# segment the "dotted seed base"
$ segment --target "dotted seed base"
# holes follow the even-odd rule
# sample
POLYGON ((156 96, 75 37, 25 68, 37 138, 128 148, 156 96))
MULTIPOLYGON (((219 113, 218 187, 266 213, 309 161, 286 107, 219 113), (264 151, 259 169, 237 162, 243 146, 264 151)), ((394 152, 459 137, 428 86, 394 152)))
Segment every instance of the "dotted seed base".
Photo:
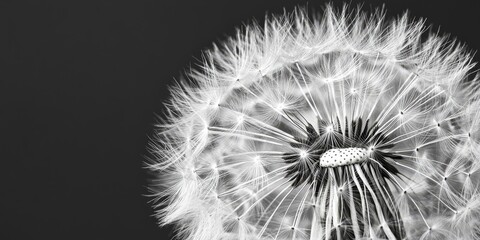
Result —
POLYGON ((336 167, 360 163, 366 160, 368 154, 367 149, 361 148, 341 148, 339 149, 331 149, 325 152, 320 158, 320 167, 336 167))

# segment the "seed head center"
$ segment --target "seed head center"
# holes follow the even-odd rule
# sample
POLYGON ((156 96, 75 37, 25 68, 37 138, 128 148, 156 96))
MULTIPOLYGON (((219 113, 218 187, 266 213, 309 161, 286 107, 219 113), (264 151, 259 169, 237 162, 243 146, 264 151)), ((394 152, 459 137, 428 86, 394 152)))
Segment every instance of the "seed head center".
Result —
POLYGON ((320 167, 336 167, 350 165, 359 163, 363 162, 367 159, 368 153, 367 149, 363 148, 357 148, 339 148, 331 149, 322 154, 320 158, 320 167))

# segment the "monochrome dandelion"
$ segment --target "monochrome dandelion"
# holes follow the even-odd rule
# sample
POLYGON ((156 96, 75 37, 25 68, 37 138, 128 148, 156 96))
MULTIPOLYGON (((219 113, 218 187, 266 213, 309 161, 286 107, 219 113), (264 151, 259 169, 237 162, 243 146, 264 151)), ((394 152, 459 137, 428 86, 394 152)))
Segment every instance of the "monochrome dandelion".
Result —
POLYGON ((382 9, 369 14, 347 7, 337 10, 327 5, 321 15, 309 14, 303 10, 267 18, 264 24, 251 24, 239 30, 235 36, 205 52, 202 64, 188 72, 185 80, 172 87, 166 113, 150 146, 153 157, 147 164, 157 177, 151 185, 160 224, 175 224, 178 238, 202 240, 229 239, 333 239, 480 239, 480 93, 472 56, 464 46, 449 38, 430 33, 422 20, 411 20, 406 14, 393 20, 387 20, 382 9))

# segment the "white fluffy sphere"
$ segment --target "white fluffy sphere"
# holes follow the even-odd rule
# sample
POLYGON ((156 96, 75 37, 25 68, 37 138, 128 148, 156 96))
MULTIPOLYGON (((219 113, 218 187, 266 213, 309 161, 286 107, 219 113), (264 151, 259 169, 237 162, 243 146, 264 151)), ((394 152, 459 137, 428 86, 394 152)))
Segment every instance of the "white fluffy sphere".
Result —
POLYGON ((160 183, 152 184, 156 198, 157 214, 163 224, 176 223, 179 238, 196 240, 241 239, 480 239, 480 197, 479 190, 480 148, 480 94, 471 55, 459 44, 434 34, 426 36, 423 21, 409 21, 406 15, 387 22, 382 11, 369 14, 345 8, 339 12, 328 6, 320 17, 311 17, 303 11, 270 18, 262 26, 253 24, 239 31, 236 36, 206 52, 203 64, 171 90, 172 94, 165 117, 152 144, 152 153, 157 157, 147 164, 158 177, 160 183))

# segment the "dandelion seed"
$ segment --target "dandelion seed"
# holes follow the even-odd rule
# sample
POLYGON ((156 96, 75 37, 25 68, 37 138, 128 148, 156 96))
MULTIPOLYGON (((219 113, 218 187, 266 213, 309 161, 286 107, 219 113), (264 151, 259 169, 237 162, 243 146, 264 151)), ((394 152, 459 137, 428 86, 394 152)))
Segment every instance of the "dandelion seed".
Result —
POLYGON ((172 94, 165 122, 159 126, 157 137, 152 143, 152 154, 157 157, 148 164, 162 182, 152 186, 156 199, 157 214, 162 224, 176 223, 179 238, 201 240, 232 239, 480 239, 480 94, 477 84, 479 76, 472 72, 475 63, 464 47, 437 35, 423 36, 425 29, 423 21, 409 21, 406 15, 388 23, 382 10, 369 15, 358 10, 352 11, 346 7, 338 12, 328 5, 321 17, 312 18, 303 10, 268 19, 263 27, 254 24, 239 31, 235 37, 205 53, 205 60, 200 70, 193 70, 189 76, 193 84, 182 82, 171 89, 172 94))

